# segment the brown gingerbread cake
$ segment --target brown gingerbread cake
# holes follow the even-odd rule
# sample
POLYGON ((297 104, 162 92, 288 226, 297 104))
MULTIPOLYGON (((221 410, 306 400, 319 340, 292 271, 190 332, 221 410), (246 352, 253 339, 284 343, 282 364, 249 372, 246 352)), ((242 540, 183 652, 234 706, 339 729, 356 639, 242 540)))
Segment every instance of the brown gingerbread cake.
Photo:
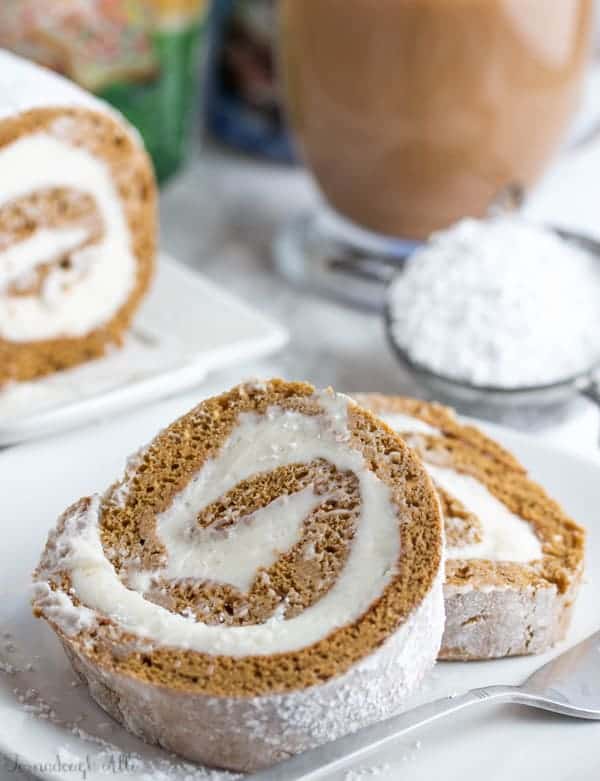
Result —
POLYGON ((156 193, 152 167, 136 131, 113 110, 63 78, 0 49, 0 386, 11 381, 30 380, 102 355, 110 345, 119 345, 150 282, 154 265, 156 230, 156 193))
POLYGON ((81 499, 64 513, 51 534, 35 575, 34 613, 48 621, 96 701, 134 734, 196 761, 243 771, 265 766, 387 716, 399 709, 437 657, 443 628, 443 536, 440 506, 428 475, 414 453, 391 428, 347 397, 306 384, 276 380, 241 385, 201 404, 167 428, 129 462, 123 478, 101 494, 81 499))
POLYGON ((584 532, 539 485, 529 478, 524 467, 507 450, 473 426, 463 425, 450 408, 413 399, 375 394, 355 394, 360 403, 373 410, 392 426, 421 457, 437 489, 444 515, 446 538, 445 627, 440 659, 481 659, 543 652, 565 636, 582 575, 584 551, 584 532))

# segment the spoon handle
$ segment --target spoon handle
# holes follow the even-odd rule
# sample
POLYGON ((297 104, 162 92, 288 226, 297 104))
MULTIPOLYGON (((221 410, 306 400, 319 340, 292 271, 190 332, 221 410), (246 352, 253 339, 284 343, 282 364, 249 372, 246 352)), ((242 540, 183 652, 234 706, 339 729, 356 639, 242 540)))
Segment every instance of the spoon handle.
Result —
POLYGON ((341 768, 353 760, 361 759, 373 751, 381 748, 419 727, 478 703, 502 700, 509 701, 515 696, 515 686, 490 686, 472 690, 460 696, 442 698, 418 707, 301 754, 249 777, 246 781, 313 781, 324 774, 341 768))

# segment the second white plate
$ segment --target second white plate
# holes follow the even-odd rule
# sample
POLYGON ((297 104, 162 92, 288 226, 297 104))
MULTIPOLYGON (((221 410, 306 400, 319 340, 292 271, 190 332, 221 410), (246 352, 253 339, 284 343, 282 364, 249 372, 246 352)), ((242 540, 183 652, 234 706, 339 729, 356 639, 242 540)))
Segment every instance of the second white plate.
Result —
POLYGON ((224 368, 238 362, 257 358, 281 348, 288 340, 287 332, 276 323, 198 274, 165 255, 161 255, 152 289, 140 310, 124 346, 105 357, 34 382, 13 384, 0 392, 0 446, 12 444, 77 426, 95 419, 188 389, 202 381, 209 371, 224 368))

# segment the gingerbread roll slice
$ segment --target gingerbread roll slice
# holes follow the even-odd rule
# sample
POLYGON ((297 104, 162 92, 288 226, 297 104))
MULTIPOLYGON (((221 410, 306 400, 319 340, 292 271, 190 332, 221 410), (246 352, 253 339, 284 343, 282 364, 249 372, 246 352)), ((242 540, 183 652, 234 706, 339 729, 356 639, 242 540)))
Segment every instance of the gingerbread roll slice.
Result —
POLYGON ((451 409, 435 404, 402 397, 388 397, 378 394, 356 394, 362 404, 374 410, 403 437, 421 458, 437 489, 444 516, 446 539, 446 581, 444 586, 446 622, 440 658, 467 660, 541 653, 563 638, 568 628, 583 572, 585 533, 546 492, 528 476, 526 470, 510 452, 474 426, 462 424, 451 409))
POLYGON ((34 609, 57 633, 72 663, 99 704, 134 734, 193 760, 239 770, 254 770, 359 728, 398 710, 436 659, 443 627, 441 510, 431 483, 418 458, 389 427, 345 396, 300 383, 276 381, 246 384, 202 403, 167 428, 130 462, 123 478, 101 495, 84 498, 67 510, 50 536, 37 571, 34 609))
POLYGON ((156 230, 156 194, 152 167, 137 132, 113 109, 59 76, 0 49, 0 384, 34 379, 103 355, 110 345, 119 345, 150 282, 154 265, 156 230))

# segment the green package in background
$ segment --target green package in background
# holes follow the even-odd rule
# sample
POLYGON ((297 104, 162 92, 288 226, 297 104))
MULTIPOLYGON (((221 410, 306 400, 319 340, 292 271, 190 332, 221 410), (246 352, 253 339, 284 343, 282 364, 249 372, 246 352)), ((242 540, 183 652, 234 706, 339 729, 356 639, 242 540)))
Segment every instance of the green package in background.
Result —
POLYGON ((138 128, 153 159, 158 179, 162 182, 175 172, 185 158, 191 121, 198 103, 199 60, 208 4, 207 0, 1 0, 0 5, 0 45, 60 72, 114 105, 138 128))

